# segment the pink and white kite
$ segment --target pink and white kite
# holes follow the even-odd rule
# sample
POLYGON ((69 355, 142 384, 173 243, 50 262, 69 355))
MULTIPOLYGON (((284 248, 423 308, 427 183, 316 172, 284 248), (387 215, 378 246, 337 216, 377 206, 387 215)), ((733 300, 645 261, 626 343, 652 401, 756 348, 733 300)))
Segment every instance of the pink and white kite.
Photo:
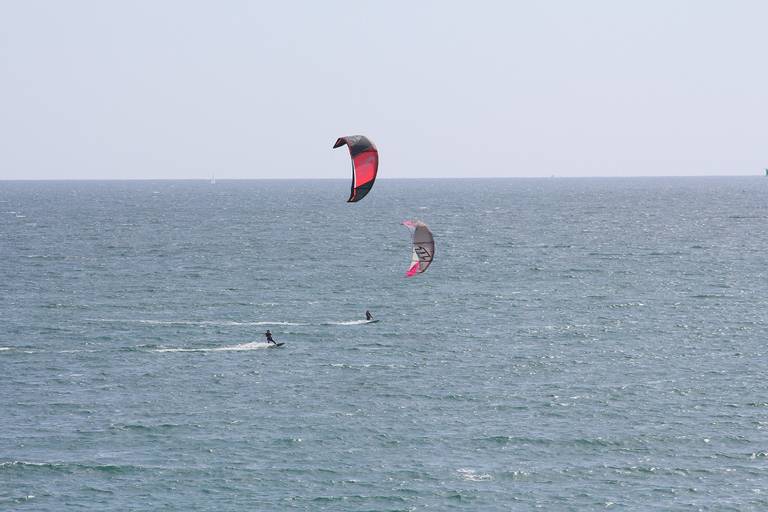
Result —
POLYGON ((417 274, 425 272, 431 263, 433 259, 435 247, 433 236, 427 225, 421 221, 417 220, 406 220, 401 223, 411 231, 412 237, 412 258, 411 265, 406 273, 406 277, 412 277, 417 274))

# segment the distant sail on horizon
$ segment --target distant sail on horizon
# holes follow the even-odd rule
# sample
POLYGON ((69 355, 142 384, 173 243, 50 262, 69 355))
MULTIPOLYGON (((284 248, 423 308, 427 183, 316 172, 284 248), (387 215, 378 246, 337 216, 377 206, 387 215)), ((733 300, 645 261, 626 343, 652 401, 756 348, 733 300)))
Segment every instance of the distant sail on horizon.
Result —
POLYGON ((339 137, 333 147, 334 149, 347 144, 352 162, 352 180, 351 193, 347 202, 357 202, 366 196, 370 191, 375 181, 377 175, 379 159, 378 151, 374 144, 366 137, 361 135, 339 137))

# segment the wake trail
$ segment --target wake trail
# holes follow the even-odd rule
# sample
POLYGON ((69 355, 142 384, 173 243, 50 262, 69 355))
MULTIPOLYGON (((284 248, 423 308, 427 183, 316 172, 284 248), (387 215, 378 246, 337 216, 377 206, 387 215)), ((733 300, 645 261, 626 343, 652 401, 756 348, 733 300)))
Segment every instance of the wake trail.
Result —
POLYGON ((207 348, 160 348, 152 350, 154 352, 217 352, 240 351, 244 351, 257 350, 269 348, 271 344, 264 342, 250 342, 242 344, 230 346, 207 348))
POLYGON ((333 325, 343 326, 350 325, 360 325, 367 324, 373 322, 373 320, 366 320, 355 320, 335 322, 330 321, 324 322, 320 325, 332 326, 333 325))

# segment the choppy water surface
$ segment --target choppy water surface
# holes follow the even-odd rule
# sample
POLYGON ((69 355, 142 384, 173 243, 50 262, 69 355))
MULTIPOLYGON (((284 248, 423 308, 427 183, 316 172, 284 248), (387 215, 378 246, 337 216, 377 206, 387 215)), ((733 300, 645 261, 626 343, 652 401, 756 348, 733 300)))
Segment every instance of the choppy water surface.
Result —
POLYGON ((757 178, 381 181, 361 204, 345 204, 348 183, 340 181, 164 182, 4 182, 0 191, 0 510, 322 510, 345 511, 465 510, 768 510, 768 425, 766 260, 768 180, 757 178), (434 265, 422 276, 403 278, 410 259, 408 232, 398 222, 417 217, 431 225, 438 246, 434 265), (261 335, 268 327, 285 347, 268 350, 261 335), (373 325, 359 322, 367 308, 381 321, 373 325))

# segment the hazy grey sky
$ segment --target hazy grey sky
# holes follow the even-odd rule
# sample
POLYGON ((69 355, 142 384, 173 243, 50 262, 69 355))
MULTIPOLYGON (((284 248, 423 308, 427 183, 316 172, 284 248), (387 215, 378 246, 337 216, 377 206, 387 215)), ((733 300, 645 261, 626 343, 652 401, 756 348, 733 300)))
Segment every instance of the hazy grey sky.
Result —
POLYGON ((0 179, 47 178, 178 178, 349 177, 347 149, 330 149, 338 136, 361 133, 375 141, 381 153, 380 177, 681 175, 758 174, 768 165, 768 1, 480 1, 476 2, 374 1, 42 1, 0 0, 0 179))

